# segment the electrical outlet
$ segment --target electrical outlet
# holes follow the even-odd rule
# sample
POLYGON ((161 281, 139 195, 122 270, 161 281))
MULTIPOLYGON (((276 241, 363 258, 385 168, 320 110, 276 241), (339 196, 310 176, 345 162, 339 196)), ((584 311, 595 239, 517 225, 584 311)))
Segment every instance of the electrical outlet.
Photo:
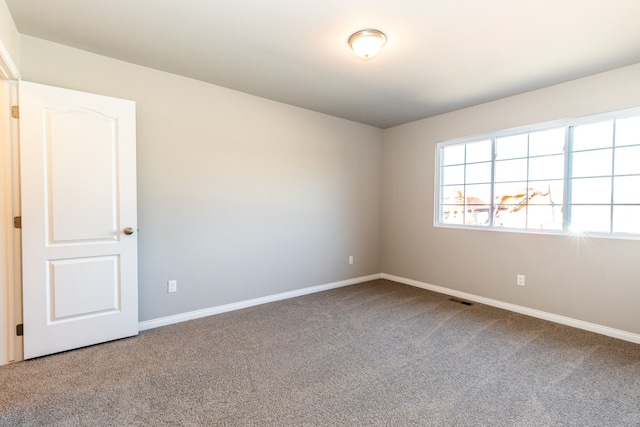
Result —
POLYGON ((349 256, 349 263, 351 266, 354 262, 354 258, 353 256, 349 256))
POLYGON ((167 291, 168 293, 172 293, 177 292, 177 280, 170 280, 168 281, 167 282, 167 291))
POLYGON ((516 284, 520 286, 525 286, 525 275, 517 274, 517 277, 516 284))

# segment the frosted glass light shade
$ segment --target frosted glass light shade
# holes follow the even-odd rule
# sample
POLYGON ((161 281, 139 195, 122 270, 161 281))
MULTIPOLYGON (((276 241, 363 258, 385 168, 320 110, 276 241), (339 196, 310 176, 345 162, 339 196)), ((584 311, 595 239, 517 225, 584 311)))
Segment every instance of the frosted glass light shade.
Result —
POLYGON ((349 45, 357 56, 362 59, 367 60, 376 56, 386 42, 386 37, 381 31, 368 29, 359 31, 350 36, 349 41, 349 45))

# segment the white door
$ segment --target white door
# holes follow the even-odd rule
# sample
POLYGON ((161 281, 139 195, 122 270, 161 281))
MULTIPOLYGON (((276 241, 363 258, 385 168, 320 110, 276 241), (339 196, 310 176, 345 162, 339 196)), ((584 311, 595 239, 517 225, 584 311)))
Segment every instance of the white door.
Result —
POLYGON ((135 107, 135 102, 20 81, 20 150, 22 222, 24 355, 26 359, 134 335, 138 333, 135 107))

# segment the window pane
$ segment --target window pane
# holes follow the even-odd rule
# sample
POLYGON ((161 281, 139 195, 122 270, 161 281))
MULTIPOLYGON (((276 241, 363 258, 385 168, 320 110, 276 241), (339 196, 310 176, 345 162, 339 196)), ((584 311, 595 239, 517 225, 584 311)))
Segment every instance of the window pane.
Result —
POLYGON ((619 204, 640 204, 640 176, 629 176, 625 177, 614 177, 614 203, 619 204))
POLYGON ((490 205, 491 197, 491 184, 482 184, 480 185, 468 185, 465 187, 466 203, 469 205, 487 206, 490 205))
POLYGON ((611 147, 613 142, 613 120, 609 121, 573 127, 573 150, 577 151, 598 148, 604 148, 611 147))
POLYGON ((495 164, 495 182, 523 181, 527 179, 527 159, 525 159, 498 161, 495 164))
POLYGON ((601 176, 612 175, 612 149, 607 149, 572 153, 572 177, 578 177, 601 176))
POLYGON ((613 217, 613 233, 627 233, 640 234, 640 206, 614 206, 613 217))
POLYGON ((442 180, 441 185, 464 184, 464 176, 465 166, 447 166, 442 168, 442 180))
POLYGON ((496 140, 496 160, 519 158, 522 158, 528 156, 528 134, 527 134, 498 138, 496 140))
POLYGON ((571 182, 571 204, 578 204, 611 203, 611 178, 584 178, 580 179, 573 179, 571 182))
POLYGON ((531 133, 529 136, 529 155, 534 156, 554 154, 559 154, 564 152, 565 138, 565 128, 557 128, 553 129, 531 133))
POLYGON ((491 184, 485 184, 483 185, 472 185, 466 186, 466 213, 466 223, 476 225, 489 225, 490 214, 491 184))
POLYGON ((547 181, 529 182, 529 192, 531 196, 528 204, 541 204, 562 205, 564 198, 564 180, 554 180, 552 181, 547 181))
POLYGON ((571 213, 571 231, 577 231, 600 232, 610 232, 611 217, 610 219, 611 211, 610 206, 573 206, 571 213))
POLYGON ((526 228, 526 209, 525 209, 528 196, 526 182, 518 182, 520 183, 498 184, 495 185, 495 215, 494 224, 501 227, 526 228))
POLYGON ((491 162, 486 162, 484 163, 468 164, 466 167, 466 183, 491 183, 491 162))
POLYGON ((525 229, 527 224, 526 223, 526 209, 522 209, 520 210, 505 210, 497 212, 494 221, 494 226, 498 228, 518 228, 525 229))
POLYGON ((444 224, 456 224, 460 225, 464 223, 464 205, 441 205, 441 222, 444 224))
POLYGON ((640 144, 640 116, 639 116, 616 120, 616 146, 622 146, 627 145, 640 144))
POLYGON ((536 205, 531 204, 528 206, 528 210, 527 229, 553 230, 562 230, 563 226, 563 220, 562 205, 536 205))
POLYGON ((495 185, 495 202, 497 206, 502 204, 509 205, 518 204, 526 195, 527 189, 527 185, 526 180, 522 182, 508 183, 495 185))
POLYGON ((463 164, 465 156, 465 146, 466 145, 462 144, 447 146, 442 149, 442 164, 444 165, 463 164))
POLYGON ((452 186, 445 186, 441 187, 441 199, 442 203, 447 204, 463 204, 464 186, 458 185, 454 185, 452 186))
POLYGON ((564 155, 556 155, 550 156, 538 157, 529 159, 529 180, 560 179, 564 178, 564 155))
POLYGON ((527 219, 527 229, 542 229, 561 230, 563 222, 562 207, 564 183, 561 179, 554 181, 542 181, 529 184, 528 194, 527 219))
POLYGON ((615 175, 632 174, 640 174, 640 146, 617 148, 615 150, 615 175))
POLYGON ((471 163, 487 161, 492 161, 492 154, 491 149, 492 145, 491 140, 486 140, 484 141, 470 143, 466 144, 466 162, 471 163))
POLYGON ((442 200, 440 210, 440 217, 442 222, 446 224, 463 224, 464 205, 464 200, 463 196, 464 192, 464 186, 445 186, 441 188, 441 194, 442 200))
POLYGON ((498 228, 517 228, 526 229, 526 208, 522 209, 515 209, 510 209, 497 211, 494 220, 494 226, 498 228))

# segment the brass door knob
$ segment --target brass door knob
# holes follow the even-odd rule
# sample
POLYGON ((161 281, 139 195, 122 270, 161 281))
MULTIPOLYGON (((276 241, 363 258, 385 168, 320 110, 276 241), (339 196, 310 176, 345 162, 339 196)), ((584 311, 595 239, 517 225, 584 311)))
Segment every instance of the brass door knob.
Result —
POLYGON ((126 235, 130 235, 134 233, 134 229, 131 227, 126 227, 125 229, 124 227, 124 232, 126 235))

